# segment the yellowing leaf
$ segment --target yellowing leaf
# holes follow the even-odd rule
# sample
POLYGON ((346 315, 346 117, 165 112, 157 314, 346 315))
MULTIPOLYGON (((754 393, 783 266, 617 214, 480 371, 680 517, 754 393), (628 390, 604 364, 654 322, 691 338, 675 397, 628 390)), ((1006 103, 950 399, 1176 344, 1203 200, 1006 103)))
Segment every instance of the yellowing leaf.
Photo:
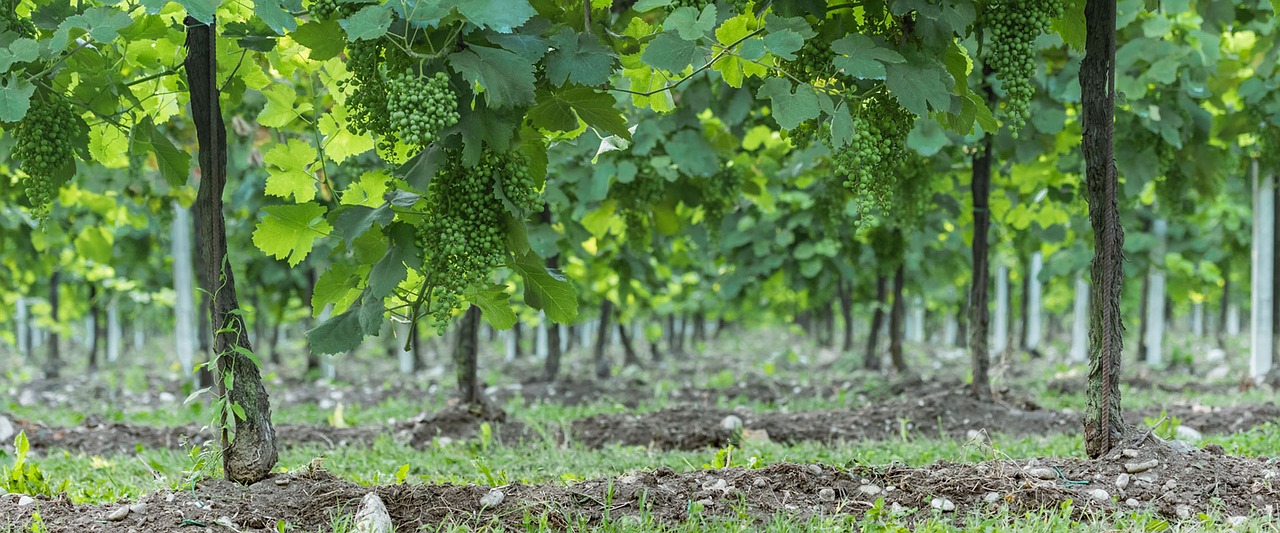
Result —
POLYGON ((374 149, 374 142, 371 136, 365 135, 356 135, 347 129, 348 119, 348 107, 339 105, 334 107, 332 112, 322 116, 319 125, 320 132, 324 135, 324 151, 326 156, 336 163, 341 163, 351 157, 374 149))
POLYGON ((269 206, 262 209, 266 214, 257 226, 252 236, 253 242, 259 249, 277 259, 287 259, 291 266, 297 266, 311 251, 317 238, 328 234, 333 229, 324 218, 326 207, 309 202, 304 204, 294 205, 269 206))
POLYGON ((299 114, 308 112, 312 110, 312 105, 306 101, 294 107, 297 96, 293 86, 286 84, 278 84, 262 92, 267 99, 267 103, 258 117, 259 124, 271 128, 282 128, 296 118, 299 114))
POLYGON ((285 198, 293 196, 296 202, 303 203, 313 200, 316 195, 316 180, 312 173, 308 171, 308 167, 315 162, 317 155, 316 150, 304 141, 293 139, 284 144, 277 144, 264 154, 263 161, 270 166, 265 191, 269 195, 285 198))

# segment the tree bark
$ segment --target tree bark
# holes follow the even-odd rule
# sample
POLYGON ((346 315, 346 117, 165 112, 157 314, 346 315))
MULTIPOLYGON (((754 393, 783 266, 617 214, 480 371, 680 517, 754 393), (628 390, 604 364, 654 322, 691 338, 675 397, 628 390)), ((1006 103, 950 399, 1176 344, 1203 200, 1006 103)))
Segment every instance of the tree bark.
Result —
POLYGON ((884 320, 885 308, 888 296, 887 277, 880 274, 877 278, 877 293, 875 307, 870 326, 870 330, 863 361, 864 368, 870 370, 879 370, 881 366, 881 359, 878 351, 879 335, 884 320))
POLYGON ((693 315, 692 342, 706 342, 705 314, 700 311, 693 315))
POLYGON ((611 375, 611 368, 605 353, 608 341, 608 337, 610 332, 611 316, 613 312, 613 303, 608 298, 604 298, 600 310, 600 320, 594 347, 593 350, 593 360, 595 364, 596 377, 601 380, 608 379, 611 375))
POLYGON ((1089 386, 1084 424, 1086 453, 1093 458, 1099 457, 1118 445, 1126 427, 1121 417, 1121 401, 1119 379, 1122 365, 1123 329, 1120 305, 1123 286, 1123 252, 1124 234, 1119 215, 1119 184, 1114 158, 1115 59, 1116 43, 1116 1, 1087 0, 1085 8, 1086 32, 1085 56, 1082 61, 1079 76, 1081 86, 1083 138, 1082 149, 1086 164, 1087 197, 1095 250, 1092 268, 1089 386))
POLYGON ((1022 261, 1022 268, 1021 272, 1022 280, 1020 306, 1019 312, 1020 316, 1018 341, 1020 350, 1029 351, 1030 339, 1030 322, 1029 318, 1030 314, 1030 296, 1031 286, 1030 282, 1031 278, 1029 274, 1031 270, 1029 256, 1022 261))
POLYGON ((627 327, 619 321, 616 326, 618 329, 624 351, 623 367, 632 366, 638 367, 642 366, 632 341, 631 334, 627 332, 627 327))
POLYGON ((903 327, 905 308, 903 300, 905 283, 904 274, 905 265, 900 263, 895 273, 893 285, 893 304, 891 309, 889 330, 890 336, 890 350, 891 360, 896 371, 900 374, 907 374, 909 370, 906 363, 903 351, 904 328, 903 327))
POLYGON ((560 367, 562 352, 561 334, 563 325, 552 323, 547 326, 548 344, 548 352, 544 364, 543 380, 548 381, 553 381, 557 378, 560 367))
POLYGON ((469 306, 461 320, 453 354, 460 401, 479 415, 486 416, 491 413, 490 407, 484 395, 478 379, 478 360, 479 334, 481 318, 481 310, 475 306, 469 306))
MULTIPOLYGON (((972 395, 981 400, 991 400, 991 392, 988 372, 990 367, 988 292, 990 279, 988 251, 989 247, 988 236, 990 223, 989 194, 992 160, 992 137, 989 133, 980 143, 980 148, 973 158, 971 186, 973 199, 974 232, 972 242, 972 283, 970 288, 968 318, 969 336, 969 347, 971 355, 973 380, 971 386, 972 395)), ((988 86, 988 98, 991 99, 991 90, 988 86)))
POLYGON ((1230 259, 1223 259, 1222 273, 1224 284, 1222 290, 1222 296, 1220 304, 1218 323, 1216 325, 1216 333, 1217 343, 1220 349, 1225 349, 1225 343, 1229 310, 1231 306, 1231 293, 1232 287, 1231 278, 1230 259))
POLYGON ((88 357, 88 369, 90 373, 96 372, 98 365, 98 357, 102 344, 101 340, 104 332, 101 309, 97 287, 94 282, 88 282, 90 313, 90 317, 93 325, 91 335, 91 339, 88 357))
MULTIPOLYGON (((197 328, 197 363, 207 363, 212 353, 212 339, 210 298, 201 291, 194 291, 194 304, 197 311, 196 320, 197 328)), ((205 287, 209 285, 206 275, 206 267, 202 264, 201 253, 205 241, 203 228, 198 224, 193 224, 191 253, 193 262, 196 286, 205 287)), ((203 364, 195 373, 195 387, 200 388, 214 386, 213 373, 208 364, 203 364)), ((198 205, 192 205, 192 215, 198 217, 200 209, 198 205)))
POLYGON ((187 54, 184 64, 192 111, 192 120, 197 132, 199 152, 200 184, 196 201, 199 206, 198 224, 205 231, 200 253, 206 284, 203 288, 211 296, 211 330, 217 333, 213 345, 219 376, 232 376, 216 380, 217 395, 228 402, 220 434, 224 470, 227 480, 247 484, 264 479, 278 460, 275 433, 271 423, 269 399, 256 365, 238 350, 252 351, 247 334, 247 326, 240 317, 232 268, 228 257, 222 195, 226 185, 227 162, 226 131, 218 98, 216 37, 213 26, 188 17, 186 42, 187 54), (231 413, 231 406, 240 406, 245 417, 231 413), (234 387, 226 386, 234 378, 234 387))
POLYGON ((49 328, 48 356, 45 366, 45 377, 54 379, 59 378, 61 365, 59 347, 59 335, 58 330, 59 322, 59 294, 60 272, 55 270, 50 276, 49 287, 50 318, 53 326, 49 328))

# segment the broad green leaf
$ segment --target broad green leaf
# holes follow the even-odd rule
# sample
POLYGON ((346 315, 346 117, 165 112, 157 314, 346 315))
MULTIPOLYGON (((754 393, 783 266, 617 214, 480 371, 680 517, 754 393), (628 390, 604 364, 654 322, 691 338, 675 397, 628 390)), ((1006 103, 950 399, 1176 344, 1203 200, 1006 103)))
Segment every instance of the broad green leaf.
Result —
POLYGON ((76 238, 74 244, 77 254, 83 258, 101 264, 110 264, 113 252, 114 235, 110 229, 102 226, 90 226, 84 228, 76 238))
POLYGON ((92 41, 100 43, 110 42, 118 36, 120 30, 132 24, 133 20, 128 14, 118 9, 105 7, 95 7, 87 10, 81 15, 75 15, 66 19, 59 25, 52 38, 51 45, 56 51, 66 49, 72 37, 80 35, 77 30, 83 30, 92 41))
MULTIPOLYGON (((732 55, 726 55, 719 60, 711 67, 716 71, 720 72, 726 83, 735 88, 741 88, 747 76, 765 76, 769 71, 765 65, 753 62, 747 62, 732 55)), ((728 47, 752 34, 759 27, 759 22, 753 15, 742 14, 725 21, 715 32, 716 40, 724 47, 728 47)))
POLYGON ((283 35, 287 32, 293 32, 297 27, 297 21, 293 15, 281 7, 280 0, 255 0, 254 5, 254 12, 265 24, 279 35, 283 35))
POLYGON ((330 213, 330 219, 334 228, 333 233, 341 238, 349 249, 352 245, 354 240, 364 235, 372 226, 376 222, 383 226, 389 224, 394 217, 394 213, 385 205, 377 208, 360 205, 345 205, 337 208, 330 213))
POLYGON ((757 94, 757 98, 770 98, 772 115, 781 127, 785 129, 793 129, 803 122, 817 117, 819 113, 819 102, 813 87, 806 83, 796 87, 793 93, 793 83, 786 79, 776 77, 765 80, 757 94))
POLYGON ((879 46, 872 38, 861 34, 851 33, 831 44, 832 51, 838 54, 833 60, 834 66, 842 72, 854 78, 882 80, 886 78, 886 70, 885 65, 890 64, 905 63, 905 58, 896 51, 889 48, 879 46))
POLYGON ((651 94, 631 94, 632 102, 635 107, 642 108, 649 108, 659 112, 666 112, 675 109, 674 102, 670 92, 666 90, 667 80, 654 69, 642 61, 639 54, 623 57, 624 77, 631 83, 630 90, 636 93, 653 93, 651 94))
POLYGON ((573 285, 558 272, 547 269, 543 259, 532 253, 528 253, 518 259, 511 266, 525 282, 525 301, 532 307, 543 310, 550 319, 557 323, 570 323, 576 319, 578 312, 578 306, 576 290, 573 285))
POLYGON ((392 21, 392 11, 389 6, 376 4, 365 6, 349 17, 339 21, 340 26, 345 30, 351 42, 376 39, 386 35, 392 21))
POLYGON ((700 54, 699 48, 695 42, 682 39, 672 32, 664 32, 653 39, 644 49, 641 58, 645 63, 657 69, 679 73, 688 68, 700 54))
POLYGON ((714 148, 706 139, 701 132, 690 129, 683 129, 671 136, 671 142, 667 143, 666 148, 673 162, 677 164, 683 172, 698 176, 711 176, 719 170, 720 164, 714 148))
POLYGON ((510 149, 511 143, 524 118, 522 112, 517 108, 495 109, 488 105, 479 103, 468 109, 461 109, 459 123, 463 140, 463 162, 468 165, 472 165, 479 161, 485 147, 493 151, 504 152, 510 149))
POLYGON ((615 218, 617 204, 616 200, 609 199, 603 202, 594 210, 586 213, 582 218, 580 224, 598 240, 603 239, 608 232, 615 218))
POLYGON ((0 122, 16 122, 25 117, 30 105, 30 101, 36 87, 24 78, 19 78, 11 73, 4 81, 3 87, 0 87, 0 122))
POLYGON ((1077 51, 1084 51, 1086 32, 1084 12, 1085 0, 1064 0, 1064 15, 1052 21, 1051 25, 1053 29, 1069 46, 1077 51))
POLYGON ((565 27, 561 32, 551 38, 550 43, 555 49, 548 53, 544 60, 547 79, 559 87, 571 83, 589 86, 595 86, 607 83, 613 72, 613 58, 611 49, 601 44, 597 37, 590 33, 579 33, 565 27))
POLYGON ((295 109, 297 97, 295 88, 289 84, 282 83, 274 85, 262 92, 268 101, 258 116, 258 123, 269 128, 282 128, 298 117, 302 113, 306 113, 312 111, 312 105, 308 102, 300 102, 295 109))
POLYGON ((342 30, 337 21, 310 21, 288 35, 294 40, 311 51, 309 58, 316 61, 324 61, 336 57, 344 50, 346 43, 345 39, 340 38, 342 30))
POLYGON ((411 158, 392 172, 394 176, 404 179, 413 189, 420 191, 426 191, 432 178, 443 163, 446 153, 433 143, 411 158))
POLYGON ((579 128, 579 118, 588 125, 600 130, 629 140, 631 136, 622 112, 615 107, 616 101, 612 95, 587 87, 576 87, 558 91, 541 91, 537 99, 538 103, 528 112, 528 118, 534 126, 551 131, 573 131, 579 128))
POLYGON ((681 222, 675 210, 675 205, 664 202, 654 205, 652 209, 655 227, 662 235, 673 235, 679 232, 681 226, 681 222))
POLYGON ((191 155, 186 151, 178 149, 166 135, 153 125, 151 117, 146 117, 131 129, 133 151, 140 155, 149 151, 155 153, 158 168, 170 186, 178 187, 186 184, 190 175, 191 155))
POLYGON ((372 296, 381 299, 391 294, 399 283, 404 280, 407 274, 406 264, 414 260, 417 256, 417 246, 415 240, 415 231, 413 226, 399 221, 388 228, 389 244, 386 255, 372 267, 369 276, 369 291, 372 296))
POLYGON ((483 96, 490 107, 497 109, 533 103, 535 94, 533 65, 527 60, 512 52, 503 49, 480 46, 469 46, 467 49, 450 55, 449 60, 451 66, 470 82, 478 84, 484 88, 483 96))
POLYGON ((358 273, 355 267, 342 263, 335 263, 318 278, 315 285, 310 303, 313 309, 312 317, 318 317, 326 305, 333 304, 333 310, 340 313, 349 308, 359 297, 361 293, 360 286, 364 280, 358 273))
POLYGON ((519 27, 531 18, 537 13, 527 0, 453 0, 444 3, 454 3, 461 14, 466 17, 468 21, 477 26, 490 28, 501 33, 511 33, 515 28, 519 27))
POLYGON ((291 266, 297 266, 311 251, 317 238, 327 235, 333 229, 324 218, 326 207, 313 203, 295 205, 266 206, 261 209, 266 213, 252 234, 252 241, 259 249, 277 259, 287 259, 291 266))
POLYGON ((90 127, 90 134, 89 151, 96 162, 107 168, 113 168, 117 169, 127 167, 129 163, 129 156, 130 142, 127 134, 111 124, 101 123, 90 127))
POLYGON ((491 30, 485 33, 485 39, 528 60, 532 63, 538 63, 549 51, 549 41, 542 36, 550 26, 550 21, 546 19, 535 19, 520 27, 518 32, 512 33, 500 33, 491 30))
POLYGON ((835 109, 830 113, 832 117, 830 127, 832 144, 836 148, 840 148, 845 146, 852 141, 855 131, 855 124, 846 102, 835 109))
POLYGON ((340 205, 359 205, 374 208, 381 206, 385 201, 384 196, 388 189, 389 174, 381 170, 375 170, 364 173, 354 182, 340 193, 340 205))
POLYGON ((511 306, 508 295, 502 286, 492 286, 484 288, 469 288, 463 295, 463 299, 481 309, 483 319, 494 328, 500 330, 510 329, 517 323, 518 318, 511 306))
POLYGON ((796 56, 795 53, 803 47, 804 41, 800 34, 795 31, 788 29, 775 32, 770 32, 761 40, 767 51, 782 59, 789 61, 795 60, 796 56))
MULTIPOLYGON (((215 13, 220 4, 220 0, 173 0, 183 7, 188 15, 203 23, 208 24, 213 22, 215 13)), ((156 3, 162 7, 168 3, 163 0, 160 0, 156 3)), ((158 9, 155 13, 159 13, 158 9)))
POLYGON ((382 298, 371 298, 367 291, 360 296, 359 300, 347 310, 325 321, 306 333, 306 338, 312 353, 323 355, 343 353, 357 347, 363 341, 364 337, 378 334, 385 309, 382 298))
POLYGON ((928 114, 930 106, 938 110, 947 110, 950 106, 950 76, 939 63, 929 61, 920 55, 907 63, 898 63, 886 65, 887 72, 885 85, 903 107, 917 116, 923 116, 928 114))
POLYGON ((18 38, 9 44, 7 48, 0 48, 0 74, 6 73, 13 64, 33 61, 39 57, 39 44, 35 40, 27 38, 18 38))
POLYGON ((907 145, 923 156, 930 157, 937 153, 950 142, 945 131, 936 121, 927 117, 918 117, 913 128, 907 136, 907 145))
POLYGON ((341 164, 349 158, 369 151, 374 149, 374 140, 368 135, 358 135, 350 131, 347 126, 349 109, 347 106, 335 105, 330 112, 322 116, 319 123, 319 130, 325 136, 323 146, 325 156, 334 162, 341 164))
POLYGON ((316 161, 317 151, 308 143, 298 139, 291 139, 285 144, 276 144, 263 154, 263 163, 270 165, 264 193, 286 199, 293 195, 295 203, 304 203, 313 200, 316 196, 317 179, 308 169, 316 161))
POLYGON ((693 7, 680 7, 673 11, 666 18, 663 23, 663 30, 677 32, 682 39, 693 41, 701 38, 710 32, 715 27, 716 19, 716 7, 713 3, 709 3, 700 11, 693 7))
POLYGON ((638 13, 643 13, 658 8, 670 6, 674 0, 640 0, 631 7, 638 13))

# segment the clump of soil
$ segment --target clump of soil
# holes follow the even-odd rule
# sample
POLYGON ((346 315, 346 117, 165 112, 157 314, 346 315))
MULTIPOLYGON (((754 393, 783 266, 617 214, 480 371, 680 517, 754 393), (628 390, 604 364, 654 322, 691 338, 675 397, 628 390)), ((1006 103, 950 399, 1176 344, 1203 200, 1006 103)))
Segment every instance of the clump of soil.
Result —
POLYGON ((49 531, 112 532, 173 530, 186 525, 224 525, 243 531, 274 531, 278 520, 304 531, 326 530, 337 516, 350 516, 363 495, 372 490, 384 500, 397 530, 412 531, 424 526, 458 522, 470 527, 493 525, 522 530, 525 516, 544 517, 557 529, 597 526, 605 521, 644 516, 668 525, 689 519, 691 510, 707 516, 735 517, 742 513, 761 521, 781 513, 799 521, 811 516, 862 515, 881 497, 887 510, 907 522, 943 515, 961 526, 970 512, 988 513, 1007 508, 1013 516, 1035 510, 1057 510, 1068 499, 1075 518, 1098 517, 1117 510, 1149 509, 1172 522, 1195 521, 1198 513, 1219 512, 1231 517, 1275 515, 1280 493, 1276 486, 1279 465, 1273 460, 1226 456, 1218 449, 1178 449, 1149 436, 1097 460, 1046 458, 1026 460, 993 460, 975 464, 940 462, 920 469, 902 466, 858 466, 848 470, 828 465, 780 463, 757 469, 731 468, 679 473, 667 468, 565 485, 509 485, 501 487, 446 485, 396 485, 364 487, 332 476, 319 469, 279 475, 247 487, 218 480, 204 481, 191 490, 155 493, 135 501, 103 505, 74 505, 64 498, 41 498, 20 504, 18 495, 0 496, 0 522, 25 528, 33 510, 38 508, 49 531), (106 518, 130 503, 135 507, 117 522, 106 518))

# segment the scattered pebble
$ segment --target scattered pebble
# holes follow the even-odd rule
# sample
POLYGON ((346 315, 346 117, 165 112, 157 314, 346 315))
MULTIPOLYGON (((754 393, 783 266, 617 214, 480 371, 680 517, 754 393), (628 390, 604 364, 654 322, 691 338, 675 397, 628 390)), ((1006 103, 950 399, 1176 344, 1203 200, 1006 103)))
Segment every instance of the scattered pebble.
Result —
POLYGON ((1122 490, 1127 488, 1130 482, 1130 474, 1126 473, 1120 473, 1116 479, 1115 484, 1118 488, 1122 490))
POLYGON ((823 501, 828 502, 834 501, 836 496, 835 491, 831 488, 821 488, 818 493, 819 499, 823 501))
POLYGON ((505 498, 505 493, 497 489, 491 489, 487 494, 480 499, 480 503, 482 507, 494 507, 501 504, 505 498))
POLYGON ((354 518, 353 533, 392 533, 393 525, 388 512, 381 498, 375 492, 369 492, 362 498, 360 507, 354 518))
POLYGON ((727 431, 734 431, 743 427, 743 422, 740 417, 731 414, 723 418, 720 423, 721 428, 727 431))
POLYGON ((145 513, 148 508, 148 504, 143 502, 142 502, 131 505, 128 507, 131 512, 135 514, 141 514, 145 513))
POLYGON ((1191 442, 1198 442, 1203 440, 1203 434, 1195 428, 1183 425, 1179 425, 1175 430, 1175 435, 1178 439, 1191 442))
POLYGON ((1175 490, 1177 486, 1176 480, 1170 479, 1164 484, 1163 489, 1166 492, 1171 492, 1175 490))
POLYGON ((640 476, 634 473, 622 476, 618 479, 619 483, 628 485, 638 483, 640 480, 640 476))
POLYGON ((931 508, 945 512, 953 512, 956 508, 954 503, 948 499, 944 498, 933 498, 930 503, 931 508))
POLYGON ((18 506, 21 507, 28 506, 34 504, 35 502, 34 498, 24 495, 19 497, 18 502, 18 506))
MULTIPOLYGON (((712 506, 714 502, 710 499, 701 499, 696 502, 704 508, 712 506)), ((793 508, 795 506, 788 506, 793 508)))
POLYGON ((761 489, 769 487, 769 482, 764 478, 756 478, 753 482, 753 486, 761 489))
POLYGON ((1193 444, 1184 440, 1174 440, 1167 441, 1168 446, 1178 453, 1190 453, 1196 451, 1197 447, 1193 444))
POLYGON ((1050 468, 1039 467, 1028 470, 1028 474, 1035 478, 1043 480, 1052 480, 1058 478, 1056 471, 1050 468))
POLYGON ((1191 516, 1191 512, 1189 506, 1185 505, 1177 505, 1175 508, 1175 512, 1180 519, 1189 519, 1191 516))
POLYGON ((1089 491, 1090 497, 1096 500, 1105 502, 1106 501, 1110 501, 1111 496, 1106 490, 1102 489, 1094 489, 1089 491))
POLYGON ((878 486, 874 485, 863 485, 858 488, 859 493, 868 496, 873 496, 877 495, 883 491, 878 486))
POLYGON ((1156 467, 1159 463, 1157 459, 1149 459, 1151 460, 1134 463, 1125 463, 1124 466, 1125 471, 1129 473, 1141 473, 1156 467))
POLYGON ((1126 458, 1136 458, 1139 454, 1138 450, 1134 449, 1122 449, 1121 455, 1126 458))
POLYGON ((817 475, 821 475, 823 472, 822 467, 816 464, 811 464, 807 467, 811 474, 817 475))
POLYGON ((286 486, 290 484, 290 479, 286 477, 276 477, 274 480, 275 485, 280 486, 286 486))
POLYGON ((724 491, 728 489, 728 484, 725 479, 713 478, 713 480, 709 480, 703 483, 702 486, 703 490, 717 490, 724 491))
POLYGON ((1232 516, 1227 519, 1227 523, 1232 527, 1238 527, 1244 524, 1248 519, 1246 516, 1242 516, 1236 515, 1237 516, 1232 516))
POLYGON ((3 416, 0 416, 0 442, 7 444, 9 444, 16 432, 12 423, 9 419, 3 416))
POLYGON ((131 511, 129 506, 122 506, 107 514, 107 521, 122 521, 129 515, 131 511))
POLYGON ((1130 498, 1126 500, 1125 505, 1131 507, 1139 507, 1142 503, 1138 500, 1133 498, 1130 498))
POLYGON ((1135 479, 1142 482, 1153 484, 1158 480, 1158 475, 1154 472, 1149 471, 1140 473, 1134 476, 1135 479))
POLYGON ((1000 493, 994 492, 988 492, 983 496, 983 501, 989 504, 995 503, 1001 499, 1000 493))

